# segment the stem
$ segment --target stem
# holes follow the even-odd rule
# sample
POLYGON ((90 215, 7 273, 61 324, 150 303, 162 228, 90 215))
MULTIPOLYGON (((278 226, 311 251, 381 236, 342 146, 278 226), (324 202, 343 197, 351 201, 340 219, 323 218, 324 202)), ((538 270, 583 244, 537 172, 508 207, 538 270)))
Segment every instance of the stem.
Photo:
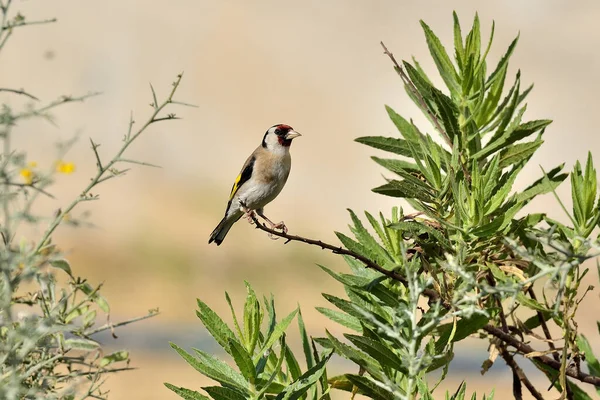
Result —
POLYGON ((122 147, 113 159, 104 166, 100 165, 96 174, 88 185, 76 199, 71 202, 68 206, 60 211, 49 226, 34 250, 33 254, 37 253, 44 247, 46 242, 62 221, 64 216, 71 212, 79 203, 87 199, 90 192, 96 185, 106 179, 106 177, 103 178, 104 174, 112 169, 114 165, 120 161, 122 155, 131 144, 135 140, 153 123, 157 120, 157 115, 168 105, 172 102, 172 99, 181 81, 183 75, 181 73, 173 84, 173 87, 167 99, 160 105, 156 107, 151 115, 141 128, 135 132, 132 136, 128 136, 122 147))
MULTIPOLYGON (((272 235, 287 239, 286 244, 292 241, 296 241, 320 247, 329 250, 335 254, 346 255, 364 263, 366 268, 373 269, 390 278, 406 285, 408 285, 408 280, 403 276, 392 270, 388 270, 369 259, 359 254, 341 247, 329 244, 320 240, 316 240, 294 235, 287 234, 268 227, 257 220, 256 216, 252 215, 251 217, 256 226, 256 228, 264 231, 272 235)), ((432 301, 439 300, 441 297, 439 293, 432 289, 426 289, 423 293, 426 296, 432 301)))

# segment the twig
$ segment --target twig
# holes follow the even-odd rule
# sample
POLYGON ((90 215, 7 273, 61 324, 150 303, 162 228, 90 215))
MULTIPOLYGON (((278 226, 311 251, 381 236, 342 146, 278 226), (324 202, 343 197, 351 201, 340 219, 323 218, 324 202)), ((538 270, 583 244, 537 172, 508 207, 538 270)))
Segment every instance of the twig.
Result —
MULTIPOLYGON (((286 244, 292 241, 296 241, 320 247, 329 250, 335 254, 346 255, 364 263, 366 268, 373 269, 390 278, 406 285, 408 282, 405 277, 392 270, 388 270, 369 259, 359 254, 341 247, 332 245, 322 241, 289 234, 269 228, 266 225, 259 222, 255 215, 251 215, 251 217, 256 226, 256 228, 264 231, 272 235, 287 239, 286 244)), ((432 289, 425 289, 423 294, 433 301, 440 300, 441 298, 440 294, 436 291, 432 289)))
POLYGON ((501 355, 507 364, 511 369, 516 376, 525 386, 536 400, 544 400, 543 396, 539 392, 527 377, 522 369, 521 369, 512 356, 506 349, 501 349, 501 355))
MULTIPOLYGON (((550 332, 543 315, 540 311, 536 311, 537 316, 539 320, 543 331, 548 343, 550 350, 556 350, 550 332)), ((529 286, 528 293, 533 300, 537 301, 537 297, 532 287, 533 286, 529 286)), ((552 354, 555 360, 559 362, 559 357, 557 353, 553 351, 552 354)))
POLYGON ((33 95, 30 94, 26 92, 22 89, 16 90, 18 89, 0 88, 0 92, 9 92, 17 94, 26 96, 34 100, 39 101, 39 99, 33 95))
MULTIPOLYGON (((183 75, 179 74, 176 79, 169 95, 159 106, 155 107, 153 112, 146 122, 133 134, 129 131, 122 146, 113 159, 106 164, 101 169, 99 168, 96 174, 88 185, 75 200, 74 200, 56 216, 47 229, 32 254, 37 253, 45 244, 54 231, 60 224, 64 216, 69 213, 81 202, 90 199, 90 191, 98 184, 116 175, 103 176, 108 172, 112 172, 114 165, 120 161, 125 150, 152 124, 161 119, 156 117, 165 107, 172 103, 174 95, 181 81, 183 75)), ((130 119, 129 129, 130 131, 133 124, 133 119, 130 119)), ((125 171, 118 171, 119 176, 125 171)))
POLYGON ((159 312, 149 312, 148 314, 117 323, 113 324, 108 323, 90 331, 83 332, 85 336, 90 336, 106 330, 110 330, 136 322, 150 318, 155 316, 159 314, 159 312))
POLYGON ((429 107, 424 99, 414 84, 404 71, 404 70, 396 60, 393 54, 388 50, 382 40, 380 43, 384 50, 384 54, 388 56, 393 63, 395 67, 397 72, 405 84, 409 89, 416 97, 418 99, 421 106, 428 114, 433 122, 436 128, 443 137, 448 145, 452 148, 454 144, 446 132, 442 127, 438 119, 429 107))
MULTIPOLYGON (((388 50, 382 40, 380 43, 384 50, 384 54, 390 58, 394 65, 397 72, 406 86, 410 91, 418 100, 420 104, 420 107, 426 111, 436 128, 442 136, 450 148, 453 149, 454 145, 447 133, 443 128, 440 122, 414 84, 397 61, 392 53, 388 50)), ((462 160, 460 163, 466 179, 470 182, 470 175, 462 160)), ((460 151, 459 149, 455 149, 455 151, 460 151)))
MULTIPOLYGON (((537 351, 532 348, 532 347, 498 328, 494 326, 487 324, 482 329, 518 350, 521 354, 526 355, 537 351)), ((596 376, 584 373, 573 367, 566 369, 566 375, 582 382, 591 384, 600 388, 600 376, 596 376)), ((531 357, 531 358, 536 360, 558 371, 561 369, 561 363, 548 356, 542 355, 531 357)))

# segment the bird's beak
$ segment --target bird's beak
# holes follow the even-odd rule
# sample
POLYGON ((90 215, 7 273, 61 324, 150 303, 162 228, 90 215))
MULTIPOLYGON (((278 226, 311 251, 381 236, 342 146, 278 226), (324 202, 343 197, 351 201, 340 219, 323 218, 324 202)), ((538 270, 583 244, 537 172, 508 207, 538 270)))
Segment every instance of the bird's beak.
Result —
POLYGON ((302 136, 301 134, 295 131, 291 130, 286 134, 285 138, 286 140, 290 140, 297 137, 302 136))

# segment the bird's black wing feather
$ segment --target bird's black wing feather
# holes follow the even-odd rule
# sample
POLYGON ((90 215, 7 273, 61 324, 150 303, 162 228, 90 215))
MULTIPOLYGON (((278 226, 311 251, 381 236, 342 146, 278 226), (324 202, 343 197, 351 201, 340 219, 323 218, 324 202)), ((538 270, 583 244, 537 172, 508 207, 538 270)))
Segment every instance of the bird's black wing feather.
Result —
POLYGON ((251 178, 256 157, 252 155, 247 161, 244 166, 241 172, 236 179, 232 187, 229 201, 227 206, 226 213, 229 209, 232 201, 235 195, 241 186, 251 178))

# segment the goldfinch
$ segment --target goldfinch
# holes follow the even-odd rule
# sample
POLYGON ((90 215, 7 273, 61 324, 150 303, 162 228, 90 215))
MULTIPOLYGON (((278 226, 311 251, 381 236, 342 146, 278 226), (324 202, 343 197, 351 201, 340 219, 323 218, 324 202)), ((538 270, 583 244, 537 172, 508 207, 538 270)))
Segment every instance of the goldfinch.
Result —
POLYGON ((221 244, 231 227, 246 213, 251 223, 254 210, 261 217, 274 229, 281 229, 287 233, 287 229, 283 222, 276 224, 269 220, 264 214, 263 208, 278 196, 287 181, 291 167, 291 157, 289 151, 293 139, 301 135, 288 125, 280 124, 273 126, 266 131, 261 144, 250 156, 246 161, 235 181, 232 188, 224 217, 211 234, 209 240, 209 244, 214 241, 217 245, 221 244))

